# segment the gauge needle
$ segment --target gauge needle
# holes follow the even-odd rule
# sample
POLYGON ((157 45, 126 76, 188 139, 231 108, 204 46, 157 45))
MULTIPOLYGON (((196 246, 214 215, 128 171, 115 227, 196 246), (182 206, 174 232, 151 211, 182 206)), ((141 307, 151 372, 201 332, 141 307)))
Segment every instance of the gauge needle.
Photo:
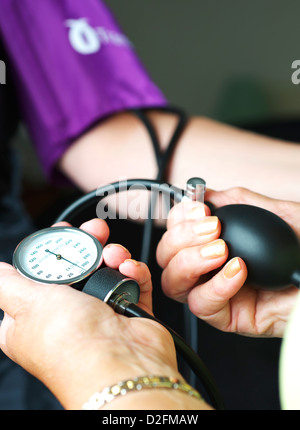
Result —
POLYGON ((62 256, 61 254, 57 254, 53 252, 52 253, 49 249, 45 249, 45 252, 47 252, 51 254, 55 255, 57 260, 61 260, 61 259, 66 261, 75 266, 76 266, 82 270, 83 270, 83 268, 75 263, 72 262, 63 257, 62 256))

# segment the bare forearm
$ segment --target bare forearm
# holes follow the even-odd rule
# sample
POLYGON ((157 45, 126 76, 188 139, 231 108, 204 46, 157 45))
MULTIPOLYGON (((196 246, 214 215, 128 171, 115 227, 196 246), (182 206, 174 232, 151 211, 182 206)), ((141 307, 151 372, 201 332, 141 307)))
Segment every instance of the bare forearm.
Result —
MULTIPOLYGON (((187 179, 193 176, 199 176, 205 179, 209 188, 218 190, 236 186, 242 186, 275 198, 300 201, 300 189, 297 185, 300 181, 300 170, 298 164, 300 157, 300 145, 264 137, 199 117, 192 117, 179 141, 168 167, 168 182, 184 187, 187 179)), ((62 158, 59 167, 81 188, 87 191, 109 182, 117 181, 120 177, 133 178, 154 178, 157 171, 156 161, 150 138, 143 124, 133 114, 119 114, 98 125, 75 142, 62 158)), ((165 148, 176 125, 176 116, 152 111, 149 115, 155 127, 163 149, 165 148)))
POLYGON ((298 185, 300 180, 299 158, 300 154, 300 145, 288 142, 273 139, 232 127, 204 118, 196 117, 191 120, 189 127, 179 144, 173 158, 169 177, 169 181, 182 183, 190 176, 199 176, 205 178, 209 188, 220 190, 232 187, 244 187, 271 197, 281 199, 300 201, 300 190, 298 185))

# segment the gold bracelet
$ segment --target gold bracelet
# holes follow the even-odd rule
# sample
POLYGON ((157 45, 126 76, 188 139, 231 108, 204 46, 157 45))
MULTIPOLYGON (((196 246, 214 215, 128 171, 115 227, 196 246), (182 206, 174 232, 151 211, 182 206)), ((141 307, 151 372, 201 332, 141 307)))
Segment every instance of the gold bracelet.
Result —
POLYGON ((181 382, 178 378, 173 377, 151 376, 141 376, 143 377, 138 377, 124 381, 119 382, 115 385, 104 388, 101 392, 97 392, 91 396, 89 400, 82 407, 83 410, 97 410, 117 397, 121 395, 125 395, 130 392, 135 391, 140 391, 144 389, 173 389, 178 390, 198 399, 202 399, 201 395, 192 387, 185 382, 181 382))

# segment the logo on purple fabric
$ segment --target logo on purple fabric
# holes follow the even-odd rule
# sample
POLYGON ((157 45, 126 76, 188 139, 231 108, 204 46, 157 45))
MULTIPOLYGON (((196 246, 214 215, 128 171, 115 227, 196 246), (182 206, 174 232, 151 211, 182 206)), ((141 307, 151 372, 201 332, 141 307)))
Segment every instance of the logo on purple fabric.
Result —
POLYGON ((6 84, 6 65, 4 61, 0 60, 0 85, 6 84))
POLYGON ((74 50, 79 53, 83 55, 87 55, 96 53, 100 50, 102 45, 106 45, 111 44, 117 46, 131 46, 130 41, 124 35, 119 33, 115 31, 109 30, 103 27, 92 27, 88 22, 86 18, 82 18, 78 19, 69 19, 65 21, 66 26, 69 27, 69 41, 74 50))

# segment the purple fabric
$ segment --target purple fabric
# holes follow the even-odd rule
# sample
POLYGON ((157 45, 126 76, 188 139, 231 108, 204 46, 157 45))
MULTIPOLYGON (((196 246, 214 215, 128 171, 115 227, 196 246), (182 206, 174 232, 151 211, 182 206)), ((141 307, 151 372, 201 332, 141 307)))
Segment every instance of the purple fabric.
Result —
POLYGON ((53 177, 55 164, 74 139, 97 121, 116 112, 133 108, 165 106, 167 102, 161 92, 151 80, 137 56, 133 47, 122 32, 111 13, 101 0, 0 0, 0 33, 14 69, 22 113, 30 132, 43 168, 48 177, 53 177))

